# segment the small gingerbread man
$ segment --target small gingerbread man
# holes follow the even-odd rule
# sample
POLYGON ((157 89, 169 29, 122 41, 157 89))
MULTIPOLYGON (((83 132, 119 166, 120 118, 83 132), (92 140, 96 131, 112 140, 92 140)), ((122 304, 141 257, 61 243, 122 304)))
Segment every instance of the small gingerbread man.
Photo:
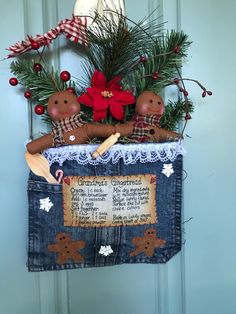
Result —
POLYGON ((149 141, 150 135, 150 131, 149 127, 159 127, 160 119, 164 113, 165 108, 163 100, 160 96, 156 94, 152 91, 144 91, 138 96, 136 103, 135 112, 137 113, 133 117, 131 121, 133 121, 134 129, 131 138, 139 142, 145 142, 149 141))
POLYGON ((69 260, 71 260, 76 263, 77 262, 84 262, 84 257, 76 250, 79 250, 85 247, 86 243, 82 240, 76 241, 72 240, 71 236, 67 233, 63 232, 61 232, 56 235, 56 242, 58 243, 50 244, 48 246, 48 250, 51 252, 57 252, 58 254, 57 258, 56 260, 57 264, 63 264, 67 262, 69 260))
POLYGON ((144 237, 136 237, 132 239, 132 243, 137 246, 136 247, 136 248, 132 253, 131 251, 130 256, 136 256, 142 253, 146 254, 148 257, 152 257, 154 254, 154 252, 155 248, 159 248, 164 246, 166 242, 166 240, 159 239, 156 234, 156 229, 154 228, 149 228, 151 229, 147 229, 144 233, 144 237))

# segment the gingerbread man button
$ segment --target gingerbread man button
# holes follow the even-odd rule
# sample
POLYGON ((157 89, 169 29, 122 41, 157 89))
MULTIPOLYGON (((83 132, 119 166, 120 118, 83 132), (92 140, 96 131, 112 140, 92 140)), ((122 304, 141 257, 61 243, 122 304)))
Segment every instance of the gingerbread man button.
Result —
POLYGON ((58 253, 57 258, 56 260, 57 264, 63 264, 67 262, 68 260, 72 260, 74 262, 84 262, 84 257, 77 251, 84 248, 86 244, 85 241, 81 240, 74 241, 69 234, 64 232, 61 232, 56 235, 56 243, 48 245, 48 251, 58 253))
POLYGON ((142 253, 144 253, 146 256, 151 257, 154 255, 154 251, 156 248, 160 248, 164 246, 166 242, 166 240, 159 239, 156 234, 156 229, 154 228, 150 228, 145 231, 143 237, 134 237, 132 240, 132 242, 136 247, 134 251, 130 253, 130 256, 136 256, 142 253))

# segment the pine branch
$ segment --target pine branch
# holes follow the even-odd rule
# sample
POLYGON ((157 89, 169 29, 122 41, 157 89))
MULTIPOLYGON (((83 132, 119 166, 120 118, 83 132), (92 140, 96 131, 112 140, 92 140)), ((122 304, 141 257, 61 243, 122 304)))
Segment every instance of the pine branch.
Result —
POLYGON ((30 90, 32 94, 32 98, 34 101, 41 102, 45 104, 47 103, 48 99, 51 95, 57 91, 64 90, 66 85, 62 82, 58 73, 54 71, 52 67, 51 70, 44 68, 39 72, 34 71, 34 62, 32 61, 18 59, 18 60, 11 63, 10 68, 12 73, 16 76, 18 80, 25 88, 30 90))
POLYGON ((165 108, 165 112, 163 116, 161 117, 160 124, 161 127, 170 130, 175 130, 177 126, 177 125, 183 118, 186 113, 190 113, 194 111, 194 107, 191 101, 188 100, 187 102, 184 100, 179 99, 175 102, 169 101, 165 108))
POLYGON ((114 77, 120 75, 123 79, 130 71, 139 61, 140 55, 147 52, 147 47, 156 40, 154 39, 161 34, 162 30, 161 31, 162 24, 159 24, 151 22, 144 25, 142 22, 137 23, 132 27, 128 27, 125 16, 119 15, 114 17, 111 13, 111 19, 105 18, 107 17, 97 15, 96 22, 96 27, 88 32, 88 38, 91 44, 87 52, 88 60, 85 65, 89 73, 94 71, 96 69, 104 73, 108 81, 114 77), (113 19, 118 18, 118 22, 113 19))
POLYGON ((137 94, 140 94, 144 89, 156 91, 158 94, 164 86, 167 85, 170 79, 176 77, 178 74, 178 70, 181 66, 183 59, 186 55, 186 51, 191 43, 187 40, 187 36, 182 32, 178 32, 172 31, 161 38, 158 38, 154 44, 150 47, 150 51, 148 53, 146 62, 140 65, 137 69, 135 74, 135 78, 137 90, 137 94), (155 80, 152 74, 157 73, 158 76, 155 80))

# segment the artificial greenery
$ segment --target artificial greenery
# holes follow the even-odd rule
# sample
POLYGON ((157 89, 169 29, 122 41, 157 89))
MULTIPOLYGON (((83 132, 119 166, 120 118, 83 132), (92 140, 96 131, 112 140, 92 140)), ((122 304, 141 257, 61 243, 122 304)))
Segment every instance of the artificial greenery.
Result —
MULTIPOLYGON (((191 43, 188 39, 187 35, 182 32, 171 31, 164 33, 163 26, 156 21, 149 22, 149 18, 138 23, 132 22, 121 14, 116 12, 115 16, 111 14, 110 18, 96 14, 95 25, 88 30, 88 35, 89 47, 85 50, 86 58, 82 64, 84 75, 83 79, 70 80, 64 83, 60 78, 60 74, 51 67, 42 63, 42 70, 38 72, 34 70, 35 60, 28 60, 21 57, 11 63, 11 71, 25 88, 31 92, 34 103, 43 103, 46 107, 48 99, 54 92, 66 89, 71 86, 77 89, 77 93, 80 94, 91 84, 91 78, 95 69, 105 74, 107 81, 108 82, 116 76, 120 76, 123 89, 130 89, 137 96, 145 90, 151 90, 157 93, 163 92, 163 90, 167 85, 175 84, 179 90, 184 91, 185 87, 181 78, 181 67, 183 60, 187 55, 187 51, 191 43), (175 83, 177 78, 178 84, 175 83)), ((175 129, 178 123, 182 120, 186 113, 192 112, 194 108, 192 103, 185 95, 182 99, 180 98, 175 102, 169 101, 166 107, 165 112, 161 119, 161 127, 171 130, 175 129)), ((89 107, 82 108, 83 114, 83 119, 92 120, 92 112, 89 107)), ((134 106, 125 106, 126 120, 130 120, 134 112, 134 106)), ((113 124, 117 122, 114 118, 108 116, 105 122, 113 124)), ((50 123, 50 119, 47 115, 43 115, 43 120, 50 123)), ((38 50, 37 58, 43 59, 38 50)))
POLYGON ((34 66, 35 66, 35 62, 31 60, 25 60, 20 57, 17 61, 13 61, 10 66, 11 72, 16 76, 19 81, 25 88, 30 90, 32 94, 33 101, 47 103, 48 99, 51 95, 57 91, 61 91, 65 89, 65 84, 61 80, 59 74, 53 68, 49 69, 47 66, 43 66, 41 71, 35 71, 34 66))
POLYGON ((175 130, 178 122, 182 120, 185 117, 186 113, 192 113, 194 109, 192 102, 188 100, 183 100, 179 98, 176 102, 170 101, 170 99, 165 107, 165 112, 160 121, 160 127, 170 130, 175 130))

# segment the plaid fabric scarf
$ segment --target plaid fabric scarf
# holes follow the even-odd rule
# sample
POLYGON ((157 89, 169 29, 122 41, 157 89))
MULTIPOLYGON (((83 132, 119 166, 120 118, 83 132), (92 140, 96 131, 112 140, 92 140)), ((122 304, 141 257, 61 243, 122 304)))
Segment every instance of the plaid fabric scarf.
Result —
POLYGON ((147 138, 149 138, 149 131, 148 126, 159 126, 159 124, 161 116, 157 115, 154 115, 144 116, 136 114, 132 119, 132 120, 134 123, 134 131, 132 137, 132 139, 138 142, 143 142, 147 141, 147 138))
POLYGON ((64 118, 66 119, 61 119, 57 121, 53 121, 52 123, 53 127, 52 130, 53 142, 53 146, 56 147, 64 145, 66 145, 66 144, 63 137, 63 133, 66 132, 72 131, 74 129, 80 127, 86 123, 81 119, 80 114, 77 114, 70 117, 64 118))

